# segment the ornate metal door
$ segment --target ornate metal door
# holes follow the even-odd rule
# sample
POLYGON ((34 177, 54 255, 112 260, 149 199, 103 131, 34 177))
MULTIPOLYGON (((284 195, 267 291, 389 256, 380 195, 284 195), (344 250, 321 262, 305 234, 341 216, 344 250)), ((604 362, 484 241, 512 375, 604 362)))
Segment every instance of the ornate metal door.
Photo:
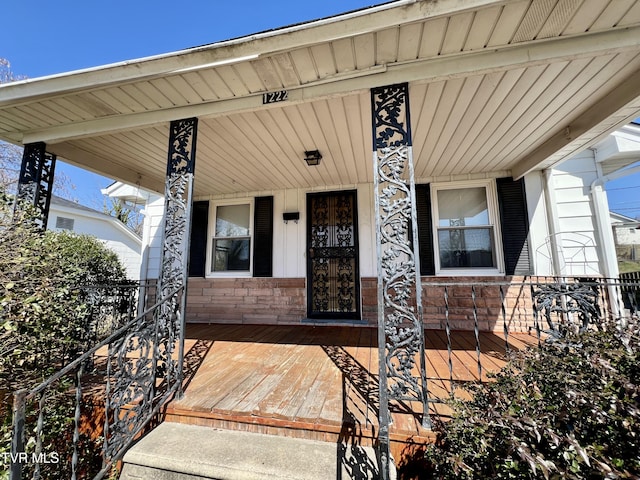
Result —
POLYGON ((307 194, 307 248, 307 280, 308 317, 315 318, 360 319, 360 284, 358 262, 358 241, 356 195, 356 191, 342 191, 307 194))

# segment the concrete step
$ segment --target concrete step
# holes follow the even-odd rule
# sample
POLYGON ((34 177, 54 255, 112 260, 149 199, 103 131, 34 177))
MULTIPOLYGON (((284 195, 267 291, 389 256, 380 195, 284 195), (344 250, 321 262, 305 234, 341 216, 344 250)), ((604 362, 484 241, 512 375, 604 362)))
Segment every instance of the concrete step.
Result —
POLYGON ((213 479, 220 480, 352 480, 378 480, 378 465, 374 448, 244 432, 223 430, 199 426, 164 422, 133 446, 124 457, 124 464, 120 480, 139 480, 144 479, 173 480, 213 479))

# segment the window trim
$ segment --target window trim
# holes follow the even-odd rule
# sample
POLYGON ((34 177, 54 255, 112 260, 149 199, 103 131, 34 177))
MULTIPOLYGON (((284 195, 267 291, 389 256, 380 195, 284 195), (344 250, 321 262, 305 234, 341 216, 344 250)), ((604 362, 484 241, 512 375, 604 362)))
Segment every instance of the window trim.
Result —
POLYGON ((436 276, 481 276, 504 275, 505 270, 504 261, 504 255, 502 243, 502 230, 500 222, 500 213, 497 195, 497 188, 495 179, 476 180, 449 182, 439 182, 430 184, 433 245, 433 250, 436 276), (495 267, 442 268, 440 264, 440 259, 438 235, 438 221, 439 217, 438 206, 438 191, 469 188, 484 187, 487 197, 487 206, 490 224, 493 228, 495 267))
MULTIPOLYGON (((209 219, 207 245, 205 278, 231 277, 237 277, 239 278, 252 277, 253 273, 254 232, 254 201, 253 197, 245 197, 241 198, 215 200, 210 201, 209 209, 209 219), (220 271, 220 272, 213 271, 213 254, 212 250, 215 237, 215 231, 217 215, 217 207, 222 206, 232 206, 235 205, 249 205, 249 243, 250 247, 249 258, 249 270, 220 271)), ((220 237, 224 239, 230 237, 220 237)), ((237 237, 244 238, 247 236, 237 237)))

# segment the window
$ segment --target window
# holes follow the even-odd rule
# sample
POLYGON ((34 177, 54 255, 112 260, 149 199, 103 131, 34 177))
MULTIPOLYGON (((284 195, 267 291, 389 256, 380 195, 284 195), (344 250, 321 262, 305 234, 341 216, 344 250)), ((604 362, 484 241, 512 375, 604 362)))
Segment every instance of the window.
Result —
POLYGON ((211 273, 228 272, 243 272, 248 273, 251 269, 251 204, 219 205, 215 206, 215 217, 211 256, 211 273))
POLYGON ((70 218, 63 217, 57 216, 56 219, 56 228, 66 230, 73 230, 74 226, 74 219, 70 218))
POLYGON ((501 257, 498 253, 499 244, 496 230, 497 208, 494 183, 490 181, 477 183, 453 184, 436 184, 432 185, 436 261, 437 271, 456 274, 473 269, 495 270, 495 274, 502 269, 501 257))

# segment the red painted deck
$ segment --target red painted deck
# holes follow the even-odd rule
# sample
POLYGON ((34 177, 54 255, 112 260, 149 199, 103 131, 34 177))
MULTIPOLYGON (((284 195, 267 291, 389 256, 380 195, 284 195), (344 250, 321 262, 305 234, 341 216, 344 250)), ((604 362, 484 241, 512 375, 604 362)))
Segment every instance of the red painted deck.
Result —
MULTIPOLYGON (((180 400, 171 402, 166 412, 166 420, 224 428, 330 441, 345 440, 361 444, 370 444, 377 436, 378 357, 376 329, 343 325, 339 327, 230 325, 188 325, 185 358, 187 364, 185 396, 180 400)), ((450 388, 449 360, 445 332, 427 330, 427 370, 430 395, 446 396, 450 388)), ((452 348, 453 380, 462 382, 478 379, 477 357, 473 332, 454 332, 452 348)), ((431 433, 421 427, 421 409, 419 405, 409 405, 414 411, 394 412, 390 435, 392 442, 427 441, 431 433)), ((505 362, 505 340, 492 333, 482 333, 480 338, 483 373, 498 370, 505 362)), ((535 342, 535 336, 513 335, 508 339, 513 349, 535 342)), ((430 411, 447 414, 443 405, 434 404, 430 411)))

